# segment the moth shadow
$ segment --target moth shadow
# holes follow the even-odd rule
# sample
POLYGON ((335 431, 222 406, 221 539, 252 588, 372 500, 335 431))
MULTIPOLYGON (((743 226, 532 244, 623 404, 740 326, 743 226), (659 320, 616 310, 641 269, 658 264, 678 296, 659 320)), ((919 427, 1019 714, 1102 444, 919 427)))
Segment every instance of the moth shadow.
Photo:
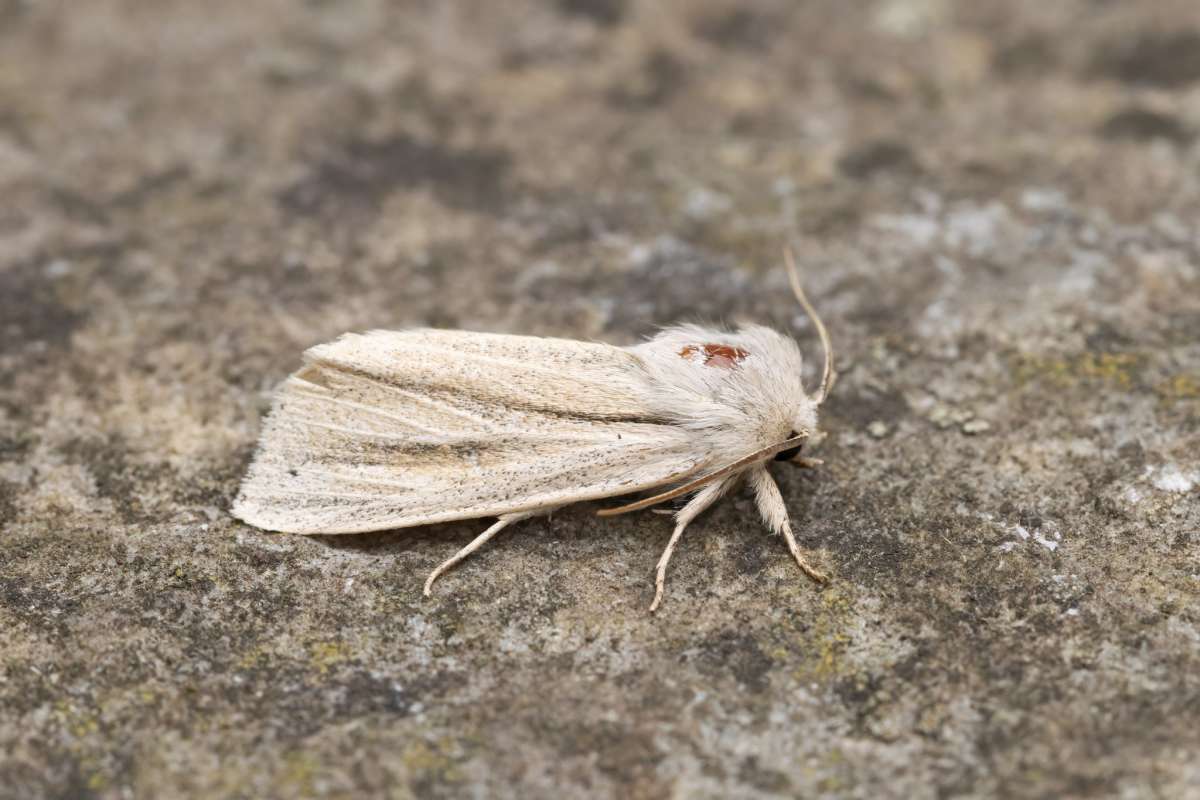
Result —
MULTIPOLYGON (((447 557, 469 543, 495 522, 496 517, 480 517, 449 522, 361 533, 337 534, 307 534, 306 538, 336 551, 367 555, 435 554, 440 558, 447 557)), ((544 516, 540 516, 517 522, 488 544, 487 549, 504 548, 511 539, 515 545, 537 552, 552 544, 583 547, 595 543, 597 519, 595 513, 600 506, 590 503, 582 503, 544 516)))
POLYGON ((483 531, 489 523, 487 518, 482 518, 360 533, 336 534, 310 534, 305 537, 335 551, 367 555, 397 555, 413 552, 423 553, 444 550, 448 544, 463 546, 483 531))

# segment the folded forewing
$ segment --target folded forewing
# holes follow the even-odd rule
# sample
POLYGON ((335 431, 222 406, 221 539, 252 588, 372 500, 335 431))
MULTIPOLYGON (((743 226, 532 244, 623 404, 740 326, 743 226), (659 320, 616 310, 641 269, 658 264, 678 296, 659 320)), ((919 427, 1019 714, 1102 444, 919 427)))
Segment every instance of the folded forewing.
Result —
POLYGON ((305 533, 347 533, 503 514, 628 493, 683 479, 707 465, 708 457, 687 432, 651 410, 645 401, 647 380, 637 356, 613 346, 564 340, 448 331, 420 330, 349 335, 307 351, 305 366, 281 385, 233 513, 248 522, 266 529, 305 533))

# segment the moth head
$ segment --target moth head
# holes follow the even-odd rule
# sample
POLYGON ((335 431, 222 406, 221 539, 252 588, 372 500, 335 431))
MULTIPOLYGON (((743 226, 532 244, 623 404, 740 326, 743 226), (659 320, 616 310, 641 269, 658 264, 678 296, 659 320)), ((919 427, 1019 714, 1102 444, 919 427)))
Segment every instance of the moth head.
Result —
POLYGON ((773 447, 770 456, 774 461, 789 462, 799 466, 811 466, 820 461, 807 457, 806 450, 813 441, 823 438, 816 425, 815 406, 809 405, 807 409, 799 409, 793 426, 787 437, 773 447))
POLYGON ((807 397, 801 398, 795 409, 791 425, 791 429, 786 438, 777 445, 778 451, 771 456, 776 461, 799 463, 809 460, 805 458, 804 450, 818 431, 817 424, 816 407, 807 397))

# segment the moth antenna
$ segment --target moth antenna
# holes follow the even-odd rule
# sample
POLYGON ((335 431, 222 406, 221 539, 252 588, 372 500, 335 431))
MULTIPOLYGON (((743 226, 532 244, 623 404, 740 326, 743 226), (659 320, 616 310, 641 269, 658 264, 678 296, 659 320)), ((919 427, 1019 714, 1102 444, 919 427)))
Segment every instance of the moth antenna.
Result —
POLYGON ((805 295, 801 284, 799 271, 795 261, 791 247, 787 245, 784 249, 785 263, 787 267, 790 284, 796 298, 814 324, 822 344, 824 356, 824 366, 821 384, 814 398, 814 402, 819 405, 824 401, 828 394, 836 377, 834 372, 833 353, 829 335, 820 317, 805 295))
POLYGON ((749 465, 766 459, 778 453, 802 443, 808 439, 809 433, 803 432, 780 443, 759 449, 720 468, 668 491, 622 506, 598 510, 597 516, 612 516, 640 510, 675 498, 693 491, 739 470, 749 465))

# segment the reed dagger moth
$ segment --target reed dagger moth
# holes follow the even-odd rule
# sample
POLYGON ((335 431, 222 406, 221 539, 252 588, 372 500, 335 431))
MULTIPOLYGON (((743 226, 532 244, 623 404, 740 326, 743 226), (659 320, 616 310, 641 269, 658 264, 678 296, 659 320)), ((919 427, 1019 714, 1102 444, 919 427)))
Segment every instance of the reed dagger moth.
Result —
POLYGON ((280 386, 232 514, 261 529, 307 534, 355 533, 485 517, 499 519, 429 575, 423 590, 427 597, 435 580, 512 523, 574 503, 667 488, 652 497, 597 513, 607 515, 631 512, 688 494, 657 568, 653 612, 661 603, 667 566, 682 533, 693 520, 743 479, 753 488, 765 525, 783 536, 800 569, 819 583, 827 579, 807 561, 794 539, 782 494, 766 468, 773 459, 811 468, 821 462, 799 455, 817 428, 817 412, 835 377, 828 332, 803 292, 790 250, 785 259, 794 295, 815 324, 825 354, 821 385, 810 397, 801 384, 801 351, 792 339, 766 327, 746 326, 730 332, 689 325, 670 327, 644 343, 629 347, 559 339, 427 329, 350 334, 307 350, 303 367, 280 386))

